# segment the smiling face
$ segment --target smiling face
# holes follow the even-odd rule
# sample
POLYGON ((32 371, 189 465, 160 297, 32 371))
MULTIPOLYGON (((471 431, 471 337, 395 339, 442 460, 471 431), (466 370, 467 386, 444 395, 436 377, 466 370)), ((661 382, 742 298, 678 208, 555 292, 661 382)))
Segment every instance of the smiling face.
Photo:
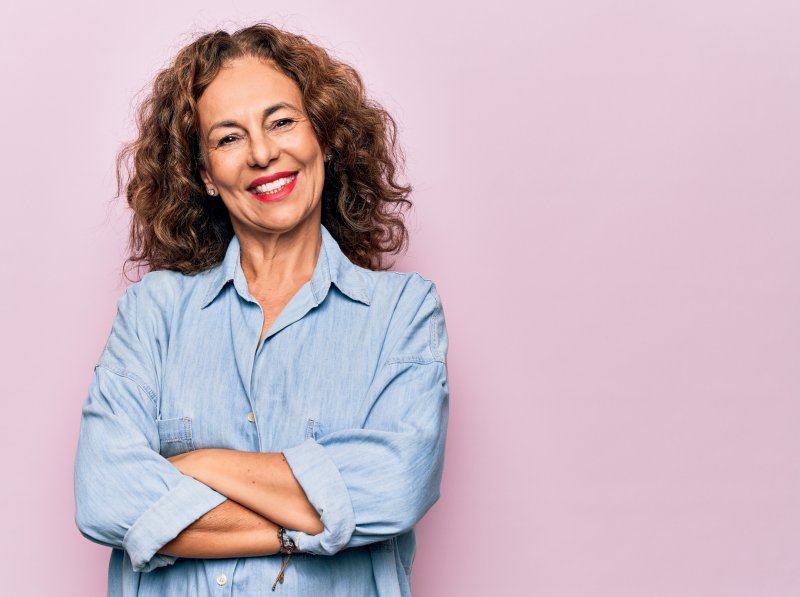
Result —
POLYGON ((304 108, 300 89, 294 81, 283 73, 272 63, 259 58, 247 56, 235 59, 222 68, 197 101, 201 144, 205 167, 200 170, 206 188, 215 190, 219 197, 208 200, 222 200, 230 213, 234 230, 240 238, 318 229, 321 215, 321 197, 324 181, 324 165, 323 152, 304 108))

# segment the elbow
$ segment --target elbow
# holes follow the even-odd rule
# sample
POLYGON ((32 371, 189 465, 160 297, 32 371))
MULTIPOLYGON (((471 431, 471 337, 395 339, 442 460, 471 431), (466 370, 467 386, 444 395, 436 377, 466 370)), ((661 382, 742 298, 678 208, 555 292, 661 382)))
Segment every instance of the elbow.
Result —
POLYGON ((86 514, 78 511, 75 516, 75 522, 78 529, 82 536, 88 540, 103 545, 110 545, 105 539, 101 530, 96 524, 94 524, 92 519, 86 516, 86 514))
POLYGON ((94 525, 95 515, 90 506, 87 499, 82 493, 79 487, 76 485, 75 500, 75 512, 74 519, 76 526, 82 535, 88 539, 93 540, 94 532, 94 525))
POLYGON ((77 527, 82 536, 91 541, 98 543, 103 543, 100 527, 94 514, 89 508, 77 501, 74 521, 77 527))
POLYGON ((403 490, 396 496, 398 502, 393 510, 396 514, 394 524, 397 529, 397 534, 405 533, 413 528, 439 499, 442 474, 443 454, 440 450, 438 457, 432 461, 428 459, 410 462, 399 477, 400 482, 396 487, 403 490))
POLYGON ((79 531, 86 539, 102 545, 114 547, 121 547, 125 531, 120 523, 120 514, 118 506, 121 496, 109 491, 109 484, 103 480, 99 473, 99 467, 93 466, 86 457, 80 445, 74 473, 75 523, 79 531))
POLYGON ((402 534, 411 530, 423 517, 430 509, 436 501, 438 501, 439 496, 438 492, 432 495, 426 495, 424 499, 419 499, 411 500, 407 508, 402 511, 395 522, 397 530, 395 534, 402 534))
POLYGON ((91 541, 105 546, 121 548, 124 535, 124 530, 109 517, 107 510, 90 498, 82 496, 78 493, 76 497, 75 523, 82 536, 91 541))
POLYGON ((324 526, 319 515, 315 512, 313 515, 309 515, 300 520, 295 530, 301 531, 309 535, 316 535, 323 532, 325 527, 324 526))
MULTIPOLYGON (((392 531, 387 534, 395 535, 405 533, 411 530, 423 517, 438 500, 440 496, 439 476, 435 475, 421 483, 419 478, 410 475, 404 484, 409 490, 397 495, 395 503, 391 510, 395 515, 387 521, 392 531)), ((394 500, 385 499, 386 504, 394 500)))

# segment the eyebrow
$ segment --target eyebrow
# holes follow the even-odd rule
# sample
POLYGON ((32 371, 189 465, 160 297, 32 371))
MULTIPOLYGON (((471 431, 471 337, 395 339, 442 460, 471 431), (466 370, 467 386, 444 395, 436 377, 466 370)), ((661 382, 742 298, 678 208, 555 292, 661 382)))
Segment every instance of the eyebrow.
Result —
MULTIPOLYGON (((287 109, 299 112, 301 111, 291 104, 284 102, 280 102, 265 109, 263 113, 263 119, 266 119, 274 113, 282 109, 287 109)), ((233 120, 224 120, 214 124, 208 129, 207 138, 210 136, 211 132, 217 128, 226 127, 242 127, 239 123, 233 120)))

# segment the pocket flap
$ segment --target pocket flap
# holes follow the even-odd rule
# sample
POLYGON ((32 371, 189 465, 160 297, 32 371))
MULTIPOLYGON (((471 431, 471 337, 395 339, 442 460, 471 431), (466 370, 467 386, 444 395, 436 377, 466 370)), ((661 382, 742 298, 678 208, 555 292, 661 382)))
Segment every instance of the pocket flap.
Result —
POLYGON ((167 457, 194 450, 192 431, 192 421, 191 417, 179 417, 181 418, 162 419, 156 420, 159 437, 160 445, 160 452, 162 456, 167 457))
POLYGON ((157 420, 158 432, 161 443, 169 442, 192 441, 191 417, 181 417, 179 418, 157 420))

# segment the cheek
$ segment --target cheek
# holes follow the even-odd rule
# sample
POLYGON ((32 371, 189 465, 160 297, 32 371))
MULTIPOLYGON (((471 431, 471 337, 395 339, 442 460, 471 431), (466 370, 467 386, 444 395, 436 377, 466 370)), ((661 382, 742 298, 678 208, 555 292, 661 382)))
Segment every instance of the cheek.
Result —
POLYGON ((233 182, 239 169, 240 159, 236 150, 228 150, 224 152, 213 152, 209 160, 209 169, 215 177, 221 182, 233 182))
POLYGON ((310 128, 304 132, 293 140, 291 150, 298 159, 307 165, 311 165, 318 159, 322 159, 322 154, 321 149, 312 130, 310 128))

